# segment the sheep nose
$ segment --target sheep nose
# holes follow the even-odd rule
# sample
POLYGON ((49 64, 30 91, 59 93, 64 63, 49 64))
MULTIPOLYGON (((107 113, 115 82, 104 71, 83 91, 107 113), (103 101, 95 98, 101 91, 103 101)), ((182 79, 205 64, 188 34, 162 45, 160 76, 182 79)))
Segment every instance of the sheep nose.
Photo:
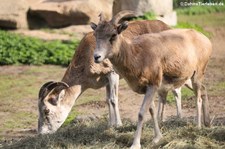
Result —
POLYGON ((97 54, 95 54, 94 57, 95 62, 98 62, 99 58, 101 58, 101 56, 97 54))

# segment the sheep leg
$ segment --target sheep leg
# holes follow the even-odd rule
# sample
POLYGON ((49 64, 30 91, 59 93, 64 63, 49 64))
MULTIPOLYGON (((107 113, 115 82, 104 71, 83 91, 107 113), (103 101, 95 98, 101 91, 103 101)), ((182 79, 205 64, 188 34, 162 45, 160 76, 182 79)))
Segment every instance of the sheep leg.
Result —
POLYGON ((209 113, 209 106, 207 92, 206 88, 203 84, 202 86, 202 90, 203 94, 201 97, 203 100, 203 117, 204 125, 208 127, 210 127, 211 123, 211 121, 209 113))
POLYGON ((167 93, 169 92, 161 91, 159 94, 159 98, 158 101, 159 99, 158 108, 158 112, 157 116, 159 121, 163 121, 164 119, 164 112, 166 101, 167 93))
POLYGON ((162 114, 164 110, 164 107, 163 100, 159 95, 158 100, 158 111, 157 118, 158 116, 158 121, 162 121, 163 118, 162 117, 163 114, 162 114))
POLYGON ((157 90, 157 87, 155 86, 150 86, 149 88, 148 86, 146 93, 141 107, 138 116, 138 120, 137 129, 135 133, 134 138, 133 145, 132 143, 131 149, 140 149, 141 147, 140 142, 142 130, 143 123, 144 121, 144 117, 147 109, 149 109, 155 125, 154 126, 155 137, 153 141, 157 143, 162 136, 161 133, 159 129, 157 117, 157 113, 155 112, 154 101, 154 96, 157 90), (149 108, 150 106, 150 110, 149 108))
POLYGON ((177 88, 172 91, 172 92, 174 96, 176 101, 177 115, 178 118, 182 118, 182 114, 181 101, 181 87, 179 88, 177 88))
POLYGON ((197 125, 200 129, 201 127, 201 115, 202 105, 201 90, 201 81, 197 78, 197 74, 195 74, 192 78, 192 85, 195 95, 197 99, 196 101, 197 115, 197 125))
POLYGON ((109 110, 109 122, 108 123, 110 124, 108 124, 110 127, 114 125, 115 123, 115 115, 113 110, 113 106, 111 102, 110 95, 111 94, 110 91, 110 86, 109 83, 106 87, 106 92, 107 98, 106 99, 109 110))
POLYGON ((110 120, 109 125, 112 126, 121 126, 122 124, 122 122, 120 116, 118 105, 118 96, 119 80, 119 75, 114 72, 110 72, 108 75, 109 85, 107 90, 108 94, 108 102, 109 108, 110 120))

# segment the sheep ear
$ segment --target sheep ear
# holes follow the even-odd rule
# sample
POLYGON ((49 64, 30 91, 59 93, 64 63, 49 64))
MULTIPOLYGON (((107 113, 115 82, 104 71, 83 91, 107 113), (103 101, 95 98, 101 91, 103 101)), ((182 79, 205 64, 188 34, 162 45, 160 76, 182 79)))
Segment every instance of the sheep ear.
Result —
POLYGON ((69 87, 66 83, 62 82, 57 82, 56 86, 49 92, 48 97, 46 100, 47 101, 53 105, 55 105, 55 106, 59 104, 62 99, 64 98, 65 94, 65 89, 69 88, 69 87))
POLYGON ((62 91, 64 89, 65 89, 69 87, 68 84, 67 84, 63 82, 55 82, 52 81, 45 83, 41 88, 39 92, 39 100, 41 100, 41 101, 45 99, 45 97, 49 95, 50 94, 54 94, 52 93, 56 94, 59 94, 61 90, 62 91), (54 91, 54 92, 51 91, 55 90, 54 91))
POLYGON ((121 23, 117 28, 117 31, 119 35, 122 31, 124 31, 128 26, 128 21, 125 21, 121 23))
POLYGON ((95 23, 91 22, 90 25, 93 30, 94 30, 98 27, 97 26, 95 23))

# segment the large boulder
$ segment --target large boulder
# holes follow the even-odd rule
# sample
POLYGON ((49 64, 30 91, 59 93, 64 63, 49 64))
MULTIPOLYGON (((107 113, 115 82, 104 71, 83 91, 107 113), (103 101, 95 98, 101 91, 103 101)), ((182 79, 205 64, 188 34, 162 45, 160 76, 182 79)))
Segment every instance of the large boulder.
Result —
POLYGON ((94 22, 98 22, 98 16, 100 12, 103 12, 106 16, 107 18, 111 18, 112 14, 112 0, 46 0, 42 2, 31 6, 29 12, 29 20, 31 27, 34 20, 35 22, 34 18, 38 18, 37 23, 41 20, 42 21, 42 25, 45 25, 49 27, 56 27, 54 28, 65 27, 71 25, 81 25, 88 24, 92 21, 94 22))
POLYGON ((173 8, 173 1, 171 0, 162 0, 164 1, 156 0, 114 0, 113 5, 113 16, 122 10, 131 10, 135 12, 136 12, 137 15, 142 15, 146 12, 152 11, 157 15, 163 15, 169 13, 171 13, 173 8))
POLYGON ((23 28, 27 28, 27 11, 29 7, 27 1, 25 0, 1 0, 0 5, 0 26, 1 28, 12 29, 23 28))
POLYGON ((177 21, 176 12, 173 11, 173 1, 171 0, 162 0, 164 1, 158 0, 114 0, 113 5, 113 15, 114 15, 123 10, 131 10, 135 12, 137 16, 142 16, 144 13, 149 12, 154 12, 154 14, 158 17, 156 18, 164 22, 169 25, 176 25, 177 21))

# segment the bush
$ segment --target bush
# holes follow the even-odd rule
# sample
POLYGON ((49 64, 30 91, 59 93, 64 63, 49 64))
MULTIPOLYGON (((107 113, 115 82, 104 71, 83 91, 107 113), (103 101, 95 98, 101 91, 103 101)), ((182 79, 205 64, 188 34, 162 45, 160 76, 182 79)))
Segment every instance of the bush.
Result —
POLYGON ((74 50, 78 45, 79 42, 75 40, 66 42, 60 41, 45 41, 35 38, 31 37, 27 37, 4 31, 0 31, 0 65, 19 64, 32 64, 37 65, 46 64, 67 65, 68 65, 73 55, 74 51, 74 50))
POLYGON ((147 12, 142 16, 140 16, 134 19, 135 20, 155 20, 156 19, 156 15, 152 12, 147 12))

